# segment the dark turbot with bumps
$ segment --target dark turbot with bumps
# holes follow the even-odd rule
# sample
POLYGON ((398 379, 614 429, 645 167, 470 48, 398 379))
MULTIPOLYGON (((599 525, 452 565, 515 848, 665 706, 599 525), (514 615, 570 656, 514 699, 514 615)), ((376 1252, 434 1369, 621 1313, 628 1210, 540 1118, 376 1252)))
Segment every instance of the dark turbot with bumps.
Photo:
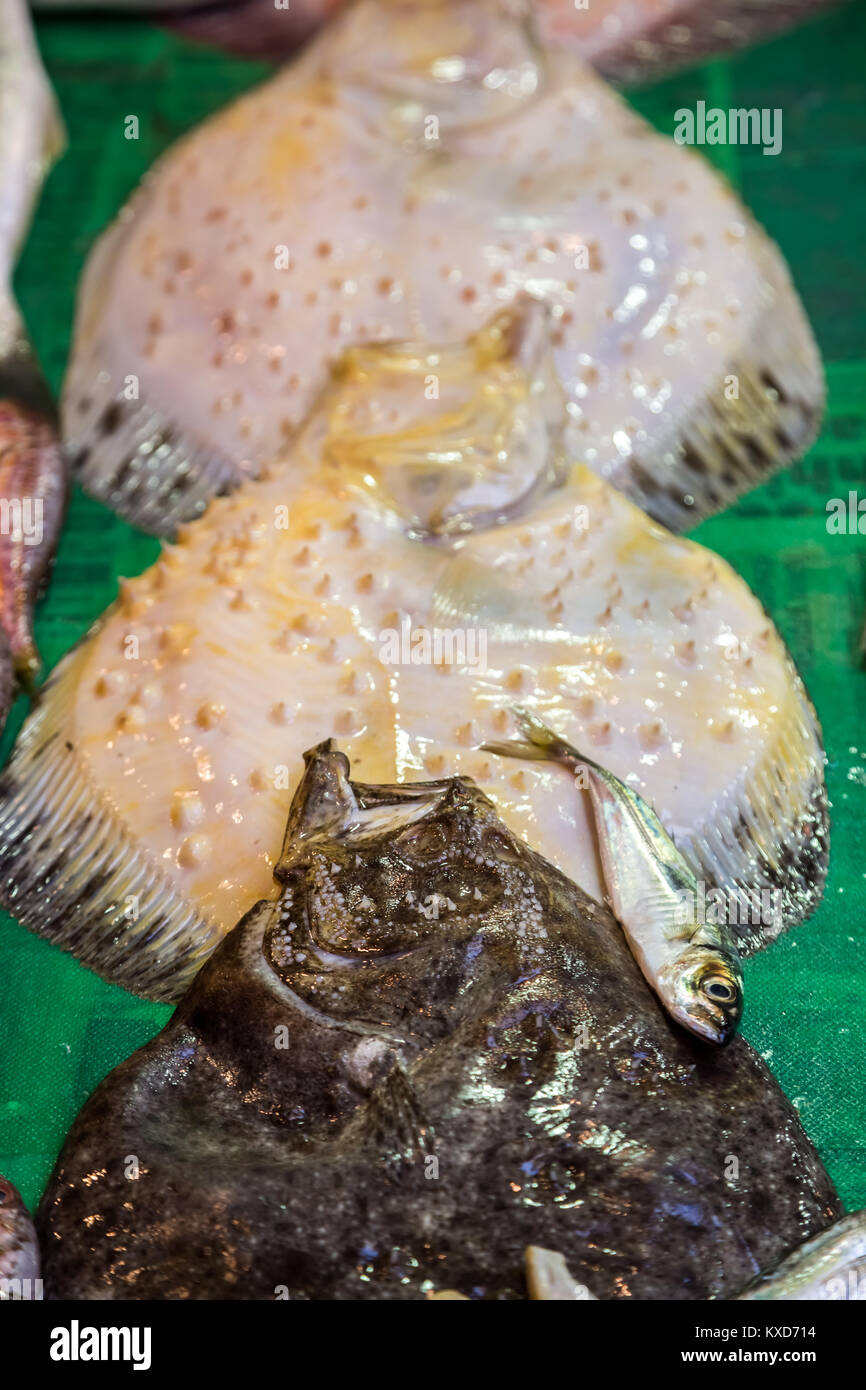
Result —
POLYGON ((670 1021, 643 981, 615 919, 508 831, 469 778, 392 787, 352 783, 346 758, 329 741, 308 753, 277 868, 280 897, 256 904, 205 965, 166 1029, 104 1080, 73 1126, 40 1209, 47 1296, 56 1298, 415 1299, 451 1289, 477 1299, 525 1298, 524 1254, 531 1245, 560 1253, 572 1275, 597 1298, 682 1299, 729 1298, 843 1213, 837 1195, 794 1110, 759 1057, 738 1037, 723 1051, 707 1047, 670 1021))

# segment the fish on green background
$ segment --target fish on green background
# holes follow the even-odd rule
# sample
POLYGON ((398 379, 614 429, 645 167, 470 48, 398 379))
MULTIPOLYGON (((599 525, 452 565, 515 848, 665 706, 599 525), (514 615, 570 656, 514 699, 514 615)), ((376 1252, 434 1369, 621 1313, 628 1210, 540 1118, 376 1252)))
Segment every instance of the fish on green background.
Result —
POLYGON ((39 661, 32 633, 32 607, 47 582, 65 512, 68 488, 67 474, 57 434, 55 408, 34 353, 12 290, 12 274, 44 177, 63 144, 63 129, 53 94, 38 53, 24 0, 0 0, 0 729, 5 719, 17 680, 27 686, 38 669, 39 661))
POLYGON ((742 1013, 743 989, 739 956, 733 936, 724 924, 698 920, 698 913, 683 907, 699 902, 697 877, 664 828, 658 816, 636 791, 558 736, 535 716, 522 709, 515 711, 524 740, 484 745, 488 751, 514 757, 555 760, 574 772, 585 768, 593 808, 605 884, 612 910, 622 926, 634 956, 649 984, 675 1020, 707 1041, 723 1045, 734 1035, 742 1013))

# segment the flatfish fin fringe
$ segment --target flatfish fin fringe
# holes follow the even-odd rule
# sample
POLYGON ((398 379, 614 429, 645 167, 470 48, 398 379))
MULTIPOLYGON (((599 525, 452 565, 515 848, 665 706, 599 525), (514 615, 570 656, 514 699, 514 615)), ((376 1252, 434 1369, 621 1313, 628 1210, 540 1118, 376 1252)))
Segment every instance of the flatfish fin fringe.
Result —
POLYGON ((121 820, 91 782, 74 745, 70 715, 71 698, 76 687, 84 648, 72 651, 50 679, 51 699, 43 699, 19 740, 0 782, 0 903, 28 928, 70 952, 105 978, 145 997, 164 1002, 176 1002, 222 935, 217 926, 183 900, 158 866, 140 852, 121 820))
MULTIPOLYGON (((61 413, 64 442, 74 478, 90 496, 102 501, 130 523, 150 533, 171 538, 179 525, 200 515, 212 496, 225 494, 241 482, 244 475, 232 460, 185 434, 144 399, 128 399, 126 379, 98 335, 90 343, 73 354, 63 390, 61 413)), ((79 301, 86 301, 89 286, 98 286, 109 273, 115 256, 120 252, 135 214, 146 202, 159 161, 136 190, 123 217, 117 218, 95 247, 83 276, 79 301)))
MULTIPOLYGON (((64 408, 67 443, 74 477, 89 495, 105 503, 134 526, 153 534, 171 538, 180 525, 201 515, 212 496, 223 495, 242 482, 242 473, 230 459, 181 433, 180 429, 143 401, 126 401, 110 382, 91 389, 87 408, 92 417, 83 431, 80 419, 71 424, 68 403, 64 408)), ((94 381, 105 372, 94 369, 94 381)))
POLYGON ((824 409, 826 390, 819 356, 812 335, 785 269, 767 264, 776 292, 756 324, 749 343, 749 357, 731 362, 723 379, 713 382, 690 416, 689 431, 662 457, 642 462, 637 455, 628 462, 624 477, 614 481, 635 503, 674 532, 681 532, 722 509, 804 454, 817 437, 824 409))
POLYGON ((791 662, 791 671, 799 696, 798 706, 761 763, 746 777, 727 805, 716 807, 713 817, 689 836, 677 837, 678 846, 707 883, 725 892, 730 925, 743 955, 752 955, 810 916, 821 902, 829 855, 829 824, 825 786, 820 771, 825 761, 818 719, 791 662))

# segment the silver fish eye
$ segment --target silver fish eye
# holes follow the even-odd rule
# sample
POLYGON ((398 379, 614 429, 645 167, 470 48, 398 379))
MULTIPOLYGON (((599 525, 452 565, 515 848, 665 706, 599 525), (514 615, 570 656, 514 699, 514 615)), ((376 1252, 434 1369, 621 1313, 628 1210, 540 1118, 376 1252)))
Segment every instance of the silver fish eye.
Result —
POLYGON ((729 1003, 735 1001, 736 993, 730 984, 721 977, 712 977, 703 983, 702 987, 705 994, 715 1001, 722 1003, 729 1003))

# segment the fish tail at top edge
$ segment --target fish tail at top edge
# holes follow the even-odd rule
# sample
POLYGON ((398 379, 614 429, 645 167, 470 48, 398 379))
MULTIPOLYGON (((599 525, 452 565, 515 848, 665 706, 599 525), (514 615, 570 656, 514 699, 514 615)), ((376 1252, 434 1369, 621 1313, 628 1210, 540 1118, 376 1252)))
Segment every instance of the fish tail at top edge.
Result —
POLYGON ((481 749, 498 755, 537 761, 554 761, 568 767, 579 764, 606 776, 610 775, 599 764, 562 738, 540 719, 523 707, 514 707, 512 711, 520 729, 526 737, 503 742, 485 742, 481 749))

